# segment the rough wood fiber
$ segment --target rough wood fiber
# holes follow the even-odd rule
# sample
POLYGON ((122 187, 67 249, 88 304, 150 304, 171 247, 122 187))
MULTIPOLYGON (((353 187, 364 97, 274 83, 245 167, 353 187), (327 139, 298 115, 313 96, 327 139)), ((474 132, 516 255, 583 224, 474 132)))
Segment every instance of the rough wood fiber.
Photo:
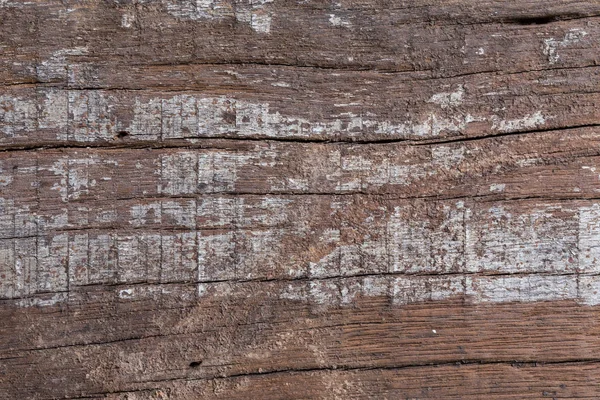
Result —
POLYGON ((600 4, 596 1, 322 1, 254 0, 24 1, 0 0, 0 398, 5 399, 384 398, 395 399, 600 398, 600 109, 600 4))

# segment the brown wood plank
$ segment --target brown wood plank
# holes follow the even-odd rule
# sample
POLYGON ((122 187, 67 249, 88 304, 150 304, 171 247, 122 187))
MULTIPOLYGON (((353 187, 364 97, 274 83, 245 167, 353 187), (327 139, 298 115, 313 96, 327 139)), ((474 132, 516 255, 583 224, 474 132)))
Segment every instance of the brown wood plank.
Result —
MULTIPOLYGON (((581 307, 571 302, 513 303, 489 305, 446 301, 397 307, 384 298, 364 298, 342 307, 318 305, 313 302, 267 300, 277 283, 241 288, 226 295, 216 292, 197 303, 175 287, 169 287, 169 295, 137 287, 137 295, 127 298, 118 297, 121 288, 96 294, 83 292, 69 307, 17 308, 9 314, 14 327, 1 333, 12 338, 10 348, 3 350, 3 381, 9 384, 11 397, 75 397, 107 392, 149 389, 200 390, 216 378, 235 376, 234 382, 248 375, 250 382, 274 376, 276 371, 290 371, 292 375, 281 374, 281 384, 308 369, 334 374, 336 370, 392 370, 401 368, 397 391, 426 387, 437 381, 441 393, 462 393, 459 386, 441 381, 433 375, 421 375, 420 371, 432 373, 434 363, 444 370, 451 369, 456 379, 465 379, 484 392, 495 393, 484 377, 469 371, 473 369, 485 375, 486 368, 513 371, 499 385, 509 385, 518 374, 531 385, 543 386, 558 380, 572 388, 569 382, 585 378, 596 379, 598 340, 597 307, 581 307), (413 366, 423 366, 415 370, 428 382, 407 384, 413 366), (20 343, 15 335, 22 328, 29 333, 21 339, 36 338, 34 343, 20 343), (449 364, 466 363, 467 371, 449 364), (27 376, 27 386, 18 385, 23 376, 27 376), (588 370, 583 361, 591 363, 592 372, 588 370)), ((517 378, 513 393, 534 394, 524 385, 519 387, 517 378)), ((592 380, 588 385, 587 393, 598 393, 592 380)), ((395 387, 392 376, 381 383, 395 387)), ((238 393, 232 387, 230 395, 243 395, 244 390, 238 393)), ((475 387, 464 388, 466 397, 475 387)), ((375 393, 384 394, 386 389, 380 387, 375 393)))
POLYGON ((600 78, 600 4, 596 1, 429 1, 152 0, 116 1, 0 0, 0 399, 110 398, 115 399, 276 398, 368 399, 599 398, 600 216, 600 78))
POLYGON ((370 144, 322 143, 283 143, 264 141, 203 141, 195 147, 183 144, 170 148, 136 147, 135 143, 124 143, 134 148, 95 149, 89 148, 64 148, 26 152, 22 150, 0 152, 3 189, 19 203, 35 202, 37 196, 46 201, 63 203, 110 199, 118 200, 165 197, 182 197, 206 194, 345 194, 389 195, 401 198, 435 198, 439 199, 480 196, 496 199, 523 197, 572 198, 594 198, 598 190, 597 167, 598 128, 581 128, 561 131, 541 132, 464 142, 418 146, 399 143, 370 144), (550 185, 554 188, 551 194, 545 189, 550 185))
POLYGON ((452 140, 541 130, 560 129, 598 125, 599 67, 557 69, 508 74, 494 72, 454 78, 432 79, 419 73, 395 74, 366 71, 307 70, 302 68, 234 65, 197 65, 125 68, 119 65, 96 67, 90 73, 84 66, 70 65, 72 82, 66 85, 16 85, 0 89, 0 115, 10 123, 0 128, 0 144, 4 147, 36 147, 69 143, 111 146, 133 142, 170 143, 176 139, 192 145, 202 138, 264 138, 292 141, 329 141, 452 140))
POLYGON ((119 59, 129 64, 220 63, 224 62, 296 65, 329 68, 375 68, 391 71, 434 70, 443 75, 455 75, 494 70, 510 71, 558 66, 593 65, 597 59, 595 54, 597 23, 600 7, 593 1, 563 1, 554 5, 543 1, 478 2, 460 1, 434 2, 430 1, 373 3, 367 2, 252 2, 214 1, 198 4, 194 2, 165 0, 136 3, 110 3, 95 1, 62 3, 55 1, 5 1, 1 10, 4 22, 2 36, 7 44, 3 55, 18 62, 7 62, 3 78, 8 81, 61 81, 66 75, 60 65, 67 59, 85 57, 97 60, 119 59))
MULTIPOLYGON (((205 282, 340 277, 388 274, 402 276, 430 274, 443 274, 440 282, 449 281, 449 290, 462 279, 457 274, 539 274, 570 275, 568 282, 559 281, 549 285, 553 288, 564 287, 565 294, 556 294, 555 298, 571 298, 595 304, 598 296, 580 293, 580 278, 598 273, 596 236, 599 214, 598 207, 588 201, 562 202, 525 201, 466 204, 462 201, 423 203, 350 197, 339 200, 318 196, 299 200, 275 197, 242 198, 234 204, 230 198, 208 198, 197 204, 194 200, 154 202, 148 205, 131 207, 135 219, 127 226, 110 223, 103 226, 90 217, 95 228, 86 226, 80 214, 73 213, 82 225, 67 224, 58 229, 50 227, 34 233, 1 238, 3 283, 1 297, 8 299, 28 298, 39 293, 66 292, 78 286, 112 284, 205 282), (220 217, 211 220, 206 215, 220 217)), ((550 292, 542 290, 539 299, 553 299, 550 292)), ((484 297, 488 296, 474 287, 473 293, 484 297)), ((50 221, 63 219, 60 215, 48 217, 50 221)), ((388 287, 389 283, 385 280, 379 286, 388 287)), ((459 293, 468 294, 461 285, 459 293)))
POLYGON ((263 399, 297 399, 322 397, 324 393, 329 393, 330 398, 372 399, 377 398, 460 399, 478 399, 489 396, 500 399, 523 398, 562 398, 595 399, 598 395, 598 366, 594 363, 579 363, 555 365, 521 364, 517 363, 493 365, 466 365, 458 364, 429 367, 412 367, 399 369, 335 371, 276 373, 249 377, 245 376, 233 378, 188 381, 183 385, 167 385, 163 388, 106 395, 110 399, 122 399, 125 394, 130 398, 151 398, 188 397, 244 399, 260 394, 263 399))

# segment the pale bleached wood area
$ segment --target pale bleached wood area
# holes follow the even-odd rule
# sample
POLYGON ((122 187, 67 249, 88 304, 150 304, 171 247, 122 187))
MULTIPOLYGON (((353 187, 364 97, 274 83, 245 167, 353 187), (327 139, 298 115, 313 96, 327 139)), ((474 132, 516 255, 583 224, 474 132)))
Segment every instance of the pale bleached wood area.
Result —
POLYGON ((340 399, 599 399, 600 391, 600 1, 485 0, 337 1, 311 0, 0 0, 0 399, 340 399))

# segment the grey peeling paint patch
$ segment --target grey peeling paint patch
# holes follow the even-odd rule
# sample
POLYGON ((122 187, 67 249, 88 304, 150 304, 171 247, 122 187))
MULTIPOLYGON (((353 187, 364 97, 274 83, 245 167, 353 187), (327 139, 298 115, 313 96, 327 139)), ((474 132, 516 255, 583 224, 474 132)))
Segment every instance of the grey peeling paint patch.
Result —
POLYGON ((66 139, 87 142, 98 140, 109 140, 113 138, 118 128, 110 115, 110 111, 114 106, 115 100, 112 96, 95 91, 70 91, 68 94, 68 109, 69 131, 66 139))
MULTIPOLYGON (((282 299, 305 302, 325 307, 336 307, 350 305, 361 297, 387 297, 394 305, 399 306, 434 301, 442 301, 454 299, 463 299, 472 303, 499 303, 573 300, 586 305, 595 305, 600 303, 600 280, 596 277, 520 275, 520 276, 440 276, 434 277, 426 276, 391 277, 387 276, 351 278, 335 278, 304 283, 291 283, 272 295, 282 299)), ((222 289, 203 284, 200 296, 232 296, 245 289, 228 284, 226 294, 216 294, 222 289)))
MULTIPOLYGON (((595 275, 577 275, 577 236, 583 254, 593 254, 600 214, 595 205, 572 211, 555 207, 533 209, 527 214, 517 214, 501 208, 482 209, 491 216, 477 219, 478 223, 473 222, 473 211, 458 204, 445 210, 445 222, 434 227, 419 223, 398 208, 386 224, 387 239, 383 241, 368 240, 359 245, 341 245, 328 255, 308 268, 309 277, 319 279, 308 282, 303 290, 290 285, 279 293, 280 298, 311 301, 326 306, 351 304, 358 296, 389 296, 397 305, 467 296, 473 302, 491 302, 573 300, 586 304, 598 304, 600 281, 595 275), (473 272, 492 271, 526 274, 511 276, 471 276, 473 272), (356 274, 378 274, 388 271, 418 275, 390 277, 385 275, 354 278, 356 274), (459 275, 422 276, 418 273, 451 271, 459 275), (533 275, 552 271, 569 275, 533 275), (461 249, 466 246, 466 260, 462 260, 461 249), (409 260, 424 260, 418 266, 409 260), (455 235, 457 241, 448 240, 455 235)), ((121 283, 252 279, 260 277, 253 268, 268 269, 274 254, 283 254, 281 243, 284 230, 274 229, 269 231, 210 233, 185 232, 174 234, 102 235, 81 234, 59 235, 35 247, 31 239, 4 241, 0 256, 11 279, 5 281, 2 291, 3 298, 17 298, 43 291, 66 290, 68 271, 70 285, 117 282, 121 283), (13 250, 30 246, 39 257, 28 259, 13 250), (41 280, 25 284, 33 270, 41 280), (61 255, 60 250, 68 247, 70 253, 61 255)), ((203 202, 199 209, 203 215, 214 217, 214 207, 234 211, 234 216, 215 219, 216 226, 223 226, 238 217, 242 225, 250 227, 256 224, 253 216, 244 223, 244 204, 234 199, 216 199, 211 204, 203 202)), ((284 207, 274 215, 282 222, 289 202, 266 201, 260 208, 284 207)), ((138 223, 143 223, 151 210, 158 210, 157 206, 151 205, 144 209, 132 209, 138 223)), ((581 272, 593 273, 598 263, 595 259, 583 257, 581 272)), ((176 215, 184 212, 180 206, 162 205, 176 215)), ((332 231, 329 240, 336 244, 341 238, 332 231)), ((202 284, 198 293, 204 293, 213 284, 202 284)), ((263 224, 278 224, 276 220, 263 220, 263 224)), ((133 293, 122 298, 127 299, 135 297, 133 293)), ((153 219, 162 216, 153 212, 153 219)), ((297 276, 298 269, 289 275, 297 276)))
POLYGON ((563 207, 551 206, 531 210, 527 213, 515 213, 509 208, 495 206, 488 209, 467 212, 467 219, 481 221, 480 223, 467 223, 467 236, 465 249, 467 262, 467 272, 495 271, 504 273, 533 272, 553 272, 557 273, 568 272, 576 272, 578 267, 578 242, 579 232, 577 211, 563 207))
MULTIPOLYGON (((160 139, 206 137, 228 135, 244 137, 334 137, 342 134, 353 137, 364 134, 365 130, 384 137, 408 138, 413 137, 434 137, 446 133, 460 133, 465 131, 471 123, 490 121, 492 129, 501 132, 507 132, 541 126, 551 117, 538 112, 512 120, 504 120, 497 116, 486 117, 467 114, 445 115, 431 113, 417 120, 408 120, 401 123, 383 120, 377 120, 376 116, 367 117, 349 112, 338 114, 331 122, 313 121, 303 118, 281 114, 277 111, 272 111, 270 103, 256 103, 225 97, 203 97, 192 95, 177 95, 166 98, 137 99, 133 108, 133 121, 126 127, 127 121, 112 121, 112 126, 120 126, 132 132, 133 137, 144 139, 160 139)), ((431 101, 447 107, 459 104, 462 100, 464 92, 460 87, 457 92, 440 94, 431 101)), ((104 104, 108 100, 98 99, 92 103, 104 104)), ((100 137, 105 137, 105 131, 99 131, 100 137)), ((86 138, 75 135, 74 140, 86 138)), ((109 120, 105 120, 104 124, 108 126, 109 120)), ((105 111, 106 106, 98 106, 105 111)))
POLYGON ((444 92, 433 95, 428 101, 429 102, 439 104, 443 108, 447 108, 460 105, 462 104, 465 90, 463 85, 459 85, 455 91, 451 92, 444 92))
POLYGON ((539 111, 538 111, 533 114, 524 116, 524 117, 518 119, 506 120, 501 120, 496 117, 492 118, 493 122, 492 129, 505 133, 508 132, 512 132, 527 129, 536 128, 544 125, 550 117, 546 116, 539 111))
POLYGON ((400 305, 405 304, 420 303, 426 301, 439 301, 457 297, 464 295, 464 277, 445 277, 441 276, 428 279, 424 279, 421 277, 403 277, 394 279, 393 284, 392 301, 396 304, 400 305))
POLYGON ((263 162, 267 157, 261 157, 261 152, 249 155, 239 154, 232 152, 214 152, 207 154, 199 154, 195 152, 180 153, 173 155, 166 155, 161 158, 161 167, 160 172, 162 184, 158 188, 159 193, 174 195, 198 193, 200 187, 204 193, 214 193, 231 191, 235 189, 238 169, 248 165, 250 161, 263 162))
MULTIPOLYGON (((10 137, 27 137, 38 133, 40 129, 53 132, 57 140, 72 140, 80 142, 107 141, 114 140, 119 131, 128 131, 130 140, 145 140, 192 139, 206 137, 316 138, 359 137, 367 133, 385 138, 424 138, 450 134, 464 133, 472 123, 488 124, 492 130, 504 133, 540 127, 553 117, 540 111, 512 119, 504 119, 496 115, 488 116, 465 114, 461 112, 451 113, 444 110, 440 113, 431 112, 417 118, 400 122, 381 119, 371 113, 359 113, 346 112, 335 115, 328 121, 316 121, 281 113, 265 102, 252 102, 223 96, 217 97, 183 94, 167 97, 129 97, 116 93, 110 93, 99 90, 79 90, 39 89, 38 99, 4 95, 0 97, 0 117, 7 122, 0 127, 0 133, 10 137)), ((432 97, 430 102, 439 104, 443 108, 455 107, 463 100, 464 90, 459 87, 456 92, 440 93, 432 97)))
POLYGON ((329 14, 328 16, 328 20, 331 25, 337 27, 347 27, 351 26, 351 23, 347 20, 338 15, 334 14, 329 14))
POLYGON ((64 140, 68 139, 66 134, 68 123, 68 94, 65 90, 46 88, 41 88, 37 90, 38 96, 32 98, 4 95, 0 96, 0 129, 0 133, 9 137, 23 137, 34 133, 38 130, 52 130, 57 132, 57 139, 64 140))
POLYGON ((493 303, 516 302, 555 301, 562 300, 578 300, 586 303, 586 299, 579 298, 577 278, 573 276, 549 276, 529 275, 531 276, 499 277, 486 277, 466 278, 466 295, 470 297, 473 302, 491 302, 493 303))
POLYGON ((129 14, 130 13, 126 13, 122 15, 121 22, 121 27, 126 28, 131 28, 133 25, 135 21, 135 15, 129 14))
POLYGON ((43 93, 44 97, 39 120, 39 127, 43 129, 54 129, 60 132, 58 138, 64 140, 68 139, 66 135, 66 130, 68 122, 69 97, 66 91, 55 89, 45 89, 40 92, 43 93), (64 132, 64 136, 59 136, 64 132))
POLYGON ((596 204, 589 207, 583 207, 579 209, 579 227, 578 236, 579 266, 581 272, 588 273, 600 273, 600 205, 596 204))
POLYGON ((594 306, 596 305, 600 305, 600 277, 596 275, 594 276, 581 276, 578 281, 578 285, 579 297, 583 304, 594 306))
POLYGON ((271 28, 272 13, 269 10, 267 4, 274 0, 246 0, 234 2, 226 0, 188 0, 176 1, 168 0, 163 2, 169 13, 179 18, 195 20, 211 20, 215 19, 220 20, 229 18, 233 18, 240 22, 249 24, 252 29, 259 33, 269 33, 271 28))
POLYGON ((72 48, 57 50, 47 59, 41 62, 37 67, 38 80, 46 82, 51 81, 66 81, 67 75, 68 58, 72 56, 79 56, 87 54, 89 48, 80 46, 72 48))
POLYGON ((36 128, 37 110, 35 102, 31 100, 23 98, 5 95, 1 95, 0 98, 0 121, 3 121, 0 125, 0 133, 5 136, 12 137, 16 136, 20 131, 32 131, 36 128))
POLYGON ((50 166, 43 166, 38 169, 41 171, 48 171, 55 175, 58 179, 54 180, 53 184, 49 190, 58 192, 63 202, 79 199, 89 193, 98 184, 98 180, 103 178, 99 177, 90 176, 91 166, 100 165, 109 165, 113 167, 118 166, 118 162, 111 159, 99 159, 94 156, 90 156, 83 158, 79 158, 73 157, 69 158, 65 157, 56 161, 50 166))
POLYGON ((552 38, 544 40, 543 45, 543 52, 547 57, 550 64, 554 64, 558 62, 560 58, 558 51, 560 49, 569 47, 578 43, 582 41, 585 36, 587 36, 587 32, 586 32, 579 28, 571 28, 565 35, 561 40, 552 38))
POLYGON ((34 297, 24 298, 17 300, 16 304, 21 307, 39 307, 52 306, 63 303, 67 302, 69 298, 68 293, 57 293, 55 294, 44 294, 34 297))
POLYGON ((386 226, 386 252, 389 262, 388 270, 392 272, 413 273, 431 273, 435 272, 442 273, 464 269, 464 261, 462 255, 464 247, 464 231, 465 227, 464 210, 462 203, 458 202, 454 207, 448 206, 443 208, 442 223, 436 226, 427 221, 416 220, 410 211, 396 207, 386 226))
MULTIPOLYGON (((579 227, 577 221, 578 211, 550 209, 534 209, 527 215, 512 215, 506 210, 489 210, 493 215, 489 225, 482 225, 474 230, 472 224, 467 224, 466 237, 468 248, 472 248, 467 258, 467 264, 463 267, 465 272, 490 270, 526 274, 511 276, 485 276, 457 275, 431 277, 418 275, 394 278, 384 276, 364 278, 336 278, 363 272, 365 253, 362 249, 370 247, 376 249, 375 254, 390 255, 390 249, 386 249, 383 244, 364 242, 362 246, 342 246, 309 268, 309 276, 328 279, 309 283, 303 289, 291 284, 282 290, 281 298, 307 301, 322 305, 337 306, 351 303, 357 296, 389 296, 397 305, 464 297, 474 302, 489 302, 493 303, 568 300, 574 300, 584 304, 595 304, 599 302, 600 279, 595 276, 580 276, 575 274, 578 270, 577 245, 578 229, 590 229, 589 219, 593 218, 596 225, 598 215, 590 217, 588 208, 582 208, 584 224, 579 227), (496 245, 489 239, 510 231, 515 237, 515 244, 510 241, 496 245), (536 272, 546 273, 552 271, 569 275, 537 275, 536 272), (564 220, 564 212, 571 214, 571 219, 564 220), (499 264, 489 264, 496 256, 499 264), (535 238, 539 241, 528 241, 527 237, 535 238), (492 226, 498 233, 489 231, 492 226), (481 234, 476 234, 477 229, 481 229, 481 234), (580 286, 580 279, 586 286, 580 286), (499 220, 506 221, 498 225, 499 220)), ((434 235, 424 241, 415 237, 408 239, 407 234, 414 235, 414 229, 400 234, 399 238, 412 244, 427 243, 434 235)), ((392 230, 411 224, 408 220, 400 220, 390 224, 392 230)), ((426 262, 419 268, 411 267, 414 274, 430 270, 426 262)), ((407 260, 428 259, 412 253, 406 256, 407 260)), ((453 223, 460 225, 463 216, 457 216, 453 223)), ((594 240, 588 235, 582 235, 584 241, 594 240)), ((431 254, 431 250, 423 249, 423 256, 431 254)), ((457 249, 462 249, 463 243, 457 242, 457 249)), ((394 241, 390 240, 390 247, 395 247, 394 241)), ((449 214, 449 225, 453 217, 449 214)), ((422 226, 420 236, 426 227, 422 226)), ((470 216, 472 211, 466 210, 470 216)), ((441 231, 446 232, 442 225, 441 231)))

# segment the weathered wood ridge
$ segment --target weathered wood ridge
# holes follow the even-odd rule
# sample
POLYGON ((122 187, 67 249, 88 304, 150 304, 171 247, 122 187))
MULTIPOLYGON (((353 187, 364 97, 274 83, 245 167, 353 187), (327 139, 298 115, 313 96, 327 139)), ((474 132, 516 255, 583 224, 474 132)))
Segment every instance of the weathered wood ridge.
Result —
POLYGON ((0 399, 276 399, 363 399, 600 398, 600 5, 598 1, 485 0, 345 1, 237 0, 128 0, 118 1, 0 0, 0 399))

